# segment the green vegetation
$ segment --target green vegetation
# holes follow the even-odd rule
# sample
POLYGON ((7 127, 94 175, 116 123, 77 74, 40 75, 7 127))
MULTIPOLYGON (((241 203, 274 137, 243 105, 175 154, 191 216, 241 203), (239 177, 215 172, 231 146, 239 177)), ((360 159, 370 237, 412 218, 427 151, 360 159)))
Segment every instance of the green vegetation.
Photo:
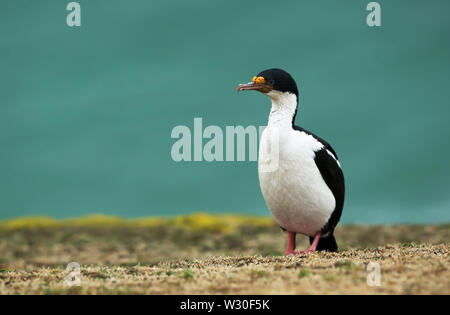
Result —
POLYGON ((300 278, 306 277, 310 275, 311 274, 307 271, 305 270, 307 269, 302 268, 301 270, 300 268, 299 274, 298 274, 300 278))
POLYGON ((185 279, 189 279, 193 278, 194 275, 192 271, 193 270, 187 269, 185 270, 184 271, 182 277, 185 279))

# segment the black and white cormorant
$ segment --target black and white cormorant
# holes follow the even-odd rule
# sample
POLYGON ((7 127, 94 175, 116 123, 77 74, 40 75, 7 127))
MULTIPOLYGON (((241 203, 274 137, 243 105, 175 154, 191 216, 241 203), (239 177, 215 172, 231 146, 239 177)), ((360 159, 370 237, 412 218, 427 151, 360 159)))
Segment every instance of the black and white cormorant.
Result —
POLYGON ((294 124, 298 106, 298 91, 296 83, 289 73, 280 69, 269 69, 259 73, 250 83, 238 85, 238 91, 254 90, 259 91, 271 98, 272 104, 267 127, 261 136, 258 163, 258 171, 261 190, 267 205, 278 224, 288 232, 288 241, 286 255, 310 253, 316 250, 337 251, 338 247, 333 234, 335 228, 341 216, 344 202, 345 188, 343 172, 336 153, 326 141, 312 133, 294 124), (306 252, 295 252, 296 233, 309 236, 311 245, 306 252))

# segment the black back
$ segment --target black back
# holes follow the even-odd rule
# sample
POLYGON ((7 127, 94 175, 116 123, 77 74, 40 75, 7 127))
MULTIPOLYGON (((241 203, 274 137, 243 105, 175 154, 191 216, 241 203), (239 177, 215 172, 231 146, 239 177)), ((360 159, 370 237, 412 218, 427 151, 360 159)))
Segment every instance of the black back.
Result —
MULTIPOLYGON (((294 125, 294 129, 308 134, 312 136, 325 147, 320 150, 315 152, 315 162, 325 182, 333 194, 336 204, 335 209, 331 215, 329 220, 322 229, 322 234, 332 234, 341 216, 343 208, 345 195, 345 182, 343 172, 337 162, 338 158, 336 153, 329 143, 328 143, 323 139, 308 131, 298 126, 294 125), (327 152, 327 150, 333 154, 334 158, 327 152)), ((330 238, 330 244, 334 242, 330 238)))

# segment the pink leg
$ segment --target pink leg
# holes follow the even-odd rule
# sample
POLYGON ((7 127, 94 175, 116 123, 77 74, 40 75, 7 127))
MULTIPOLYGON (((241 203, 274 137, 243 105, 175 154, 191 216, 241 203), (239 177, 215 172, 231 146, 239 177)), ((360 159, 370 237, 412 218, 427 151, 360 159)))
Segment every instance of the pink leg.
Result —
POLYGON ((296 254, 295 250, 296 244, 296 233, 294 232, 288 232, 288 241, 287 248, 285 254, 286 256, 292 254, 296 254))
POLYGON ((310 247, 306 252, 308 254, 309 254, 315 251, 317 247, 321 234, 320 232, 316 234, 314 238, 313 242, 310 247))
POLYGON ((287 248, 285 254, 286 256, 292 254, 296 255, 300 255, 309 254, 315 251, 317 247, 321 234, 320 232, 315 235, 313 242, 309 248, 306 252, 302 251, 297 252, 296 250, 295 252, 296 242, 296 233, 294 232, 288 232, 288 241, 287 248))

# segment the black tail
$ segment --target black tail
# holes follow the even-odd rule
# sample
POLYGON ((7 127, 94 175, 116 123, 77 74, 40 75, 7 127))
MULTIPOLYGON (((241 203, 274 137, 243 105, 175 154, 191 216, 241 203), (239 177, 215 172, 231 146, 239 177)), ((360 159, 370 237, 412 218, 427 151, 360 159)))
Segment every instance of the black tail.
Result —
MULTIPOLYGON (((317 247, 316 250, 321 251, 325 251, 334 252, 338 251, 338 247, 335 239, 333 234, 332 233, 327 236, 319 239, 319 242, 317 247)), ((310 241, 311 245, 314 239, 313 237, 310 237, 310 241)))

